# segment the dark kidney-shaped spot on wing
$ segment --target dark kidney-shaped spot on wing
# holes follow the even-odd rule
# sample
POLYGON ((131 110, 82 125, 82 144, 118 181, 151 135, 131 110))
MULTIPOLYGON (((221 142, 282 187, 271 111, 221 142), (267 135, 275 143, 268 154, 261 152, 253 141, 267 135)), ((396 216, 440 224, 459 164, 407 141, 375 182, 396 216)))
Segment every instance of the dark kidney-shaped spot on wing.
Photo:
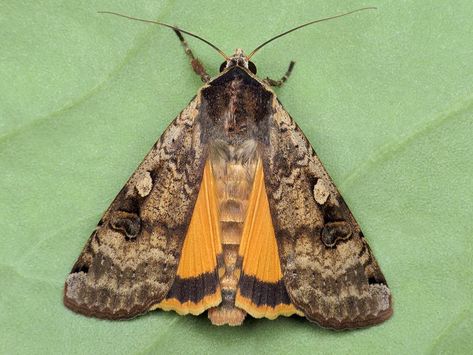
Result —
POLYGON ((110 223, 111 228, 117 231, 121 232, 125 234, 125 239, 130 240, 134 239, 139 233, 141 229, 141 220, 139 216, 135 214, 121 211, 117 211, 111 216, 110 223))
POLYGON ((343 221, 337 222, 332 222, 325 224, 322 230, 321 235, 321 239, 324 244, 328 247, 334 247, 338 241, 343 240, 349 239, 352 234, 352 230, 350 226, 347 222, 343 221))

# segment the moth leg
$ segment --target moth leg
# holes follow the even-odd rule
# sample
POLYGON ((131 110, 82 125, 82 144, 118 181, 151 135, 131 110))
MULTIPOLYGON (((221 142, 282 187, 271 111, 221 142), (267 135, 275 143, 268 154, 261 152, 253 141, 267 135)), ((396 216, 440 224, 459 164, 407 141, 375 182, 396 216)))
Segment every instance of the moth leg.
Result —
POLYGON ((174 30, 174 31, 178 37, 182 44, 188 57, 189 57, 191 65, 195 73, 200 76, 201 80, 206 83, 210 81, 210 77, 207 73, 203 65, 200 61, 199 59, 195 58, 192 51, 189 46, 187 42, 184 38, 182 34, 179 30, 174 30))
POLYGON ((282 78, 278 80, 274 80, 267 77, 264 81, 271 86, 280 87, 285 83, 291 74, 295 63, 294 61, 291 61, 289 65, 288 69, 282 78))

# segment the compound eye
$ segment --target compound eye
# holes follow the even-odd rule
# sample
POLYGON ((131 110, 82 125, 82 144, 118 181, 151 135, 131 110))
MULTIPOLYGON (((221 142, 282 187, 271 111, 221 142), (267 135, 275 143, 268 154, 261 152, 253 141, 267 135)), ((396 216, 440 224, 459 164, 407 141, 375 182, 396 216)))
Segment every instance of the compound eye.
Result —
POLYGON ((220 65, 219 72, 223 72, 225 70, 227 62, 224 62, 220 65))
POLYGON ((257 69, 254 63, 250 61, 248 63, 248 68, 250 71, 251 72, 254 74, 258 73, 257 72, 257 69))

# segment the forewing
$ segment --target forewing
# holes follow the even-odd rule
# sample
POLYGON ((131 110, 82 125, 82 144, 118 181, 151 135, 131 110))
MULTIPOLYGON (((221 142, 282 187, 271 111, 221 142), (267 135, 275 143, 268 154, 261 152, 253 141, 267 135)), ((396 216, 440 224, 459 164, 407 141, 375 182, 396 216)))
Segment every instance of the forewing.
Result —
POLYGON ((384 277, 356 221, 305 136, 277 100, 274 104, 274 112, 269 127, 270 142, 263 147, 263 155, 265 182, 287 291, 293 303, 308 319, 326 327, 338 329, 361 327, 379 323, 390 317, 392 313, 391 302, 391 294, 384 277))
POLYGON ((205 163, 206 145, 202 140, 201 130, 198 120, 198 96, 189 105, 169 126, 114 200, 88 241, 79 257, 66 281, 64 293, 64 302, 66 306, 77 312, 90 316, 113 319, 132 317, 145 312, 165 297, 174 281, 183 243, 197 197, 205 163))
POLYGON ((186 235, 179 263, 175 280, 164 300, 157 304, 156 308, 167 310, 173 310, 180 314, 190 314, 198 315, 207 309, 218 305, 221 301, 221 291, 219 283, 218 268, 222 266, 222 247, 220 233, 218 204, 214 179, 210 162, 207 161, 197 199, 186 235))

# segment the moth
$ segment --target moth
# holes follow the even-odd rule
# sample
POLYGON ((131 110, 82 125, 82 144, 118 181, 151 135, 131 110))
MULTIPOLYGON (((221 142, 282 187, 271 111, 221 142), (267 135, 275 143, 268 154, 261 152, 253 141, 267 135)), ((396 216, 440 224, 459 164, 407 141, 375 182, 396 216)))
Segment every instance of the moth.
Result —
POLYGON ((358 328, 383 322, 392 315, 391 292, 359 226, 306 137, 278 100, 271 86, 281 86, 291 74, 294 61, 281 81, 256 77, 256 66, 250 59, 263 46, 277 38, 304 26, 329 19, 325 18, 307 23, 268 40, 246 56, 240 48, 230 57, 208 41, 187 31, 159 22, 137 19, 173 28, 182 43, 194 69, 204 83, 187 107, 174 119, 113 201, 93 232, 65 282, 64 304, 73 311, 89 316, 110 319, 131 318, 156 309, 196 315, 206 312, 214 325, 241 325, 247 315, 257 318, 299 315, 324 327, 336 329, 358 328), (210 78, 201 62, 195 58, 182 33, 198 38, 216 49, 225 59, 218 76, 210 78))

